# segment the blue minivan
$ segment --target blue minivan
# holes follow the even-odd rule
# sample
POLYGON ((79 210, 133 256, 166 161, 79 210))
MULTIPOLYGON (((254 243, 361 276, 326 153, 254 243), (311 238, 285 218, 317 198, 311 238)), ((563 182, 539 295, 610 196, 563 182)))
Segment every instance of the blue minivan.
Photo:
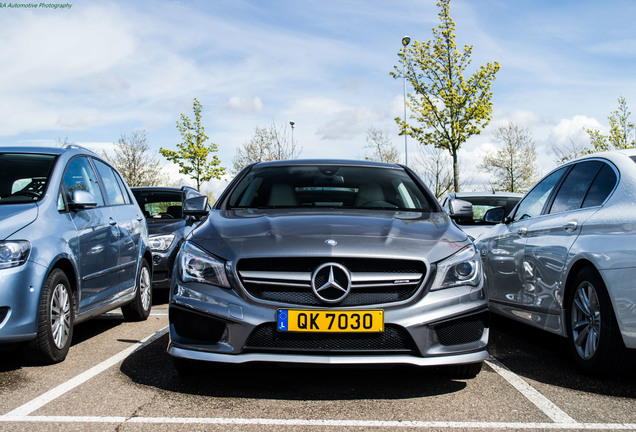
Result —
POLYGON ((62 148, 24 147, 0 147, 0 285, 0 344, 20 344, 28 360, 42 364, 60 362, 66 357, 71 343, 74 325, 120 306, 127 320, 144 320, 149 316, 152 300, 151 280, 152 276, 151 252, 145 219, 129 188, 115 169, 93 152, 74 145, 68 145, 62 148))

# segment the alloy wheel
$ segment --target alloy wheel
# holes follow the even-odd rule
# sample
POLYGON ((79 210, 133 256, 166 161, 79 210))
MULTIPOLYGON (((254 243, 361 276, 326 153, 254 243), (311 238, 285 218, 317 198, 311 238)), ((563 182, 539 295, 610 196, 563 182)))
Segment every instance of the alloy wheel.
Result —
POLYGON ((70 297, 66 285, 58 283, 55 287, 51 296, 50 311, 50 318, 51 332, 54 344, 58 349, 62 349, 66 344, 70 335, 71 323, 71 310, 70 297))
POLYGON ((598 348, 600 340, 601 318, 600 306, 596 290, 593 285, 588 281, 583 281, 577 288, 575 292, 571 308, 571 321, 573 342, 579 357, 587 361, 595 354, 598 348))

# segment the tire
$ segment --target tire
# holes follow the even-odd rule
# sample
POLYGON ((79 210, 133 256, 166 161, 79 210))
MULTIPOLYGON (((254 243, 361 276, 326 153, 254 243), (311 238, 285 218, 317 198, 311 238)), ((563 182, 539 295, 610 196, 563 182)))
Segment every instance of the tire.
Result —
POLYGON ((150 313, 152 304, 152 284, 150 268, 146 259, 142 259, 140 268, 136 283, 135 298, 128 304, 124 305, 121 309, 125 319, 129 321, 142 321, 147 319, 150 313))
POLYGON ((43 286, 38 309, 37 328, 36 338, 26 344, 24 351, 25 357, 31 362, 37 364, 51 364, 63 361, 66 357, 71 344, 75 314, 75 299, 66 274, 60 269, 54 269, 47 278, 43 286))
POLYGON ((478 363, 462 364, 458 365, 448 366, 446 370, 448 376, 452 378, 459 379, 470 379, 474 378, 478 375, 482 368, 483 362, 478 363))
POLYGON ((615 375, 627 370, 630 354, 625 346, 621 336, 607 289, 601 277, 594 269, 586 268, 578 273, 572 283, 566 298, 566 316, 568 335, 568 345, 575 362, 583 371, 598 375, 615 375))

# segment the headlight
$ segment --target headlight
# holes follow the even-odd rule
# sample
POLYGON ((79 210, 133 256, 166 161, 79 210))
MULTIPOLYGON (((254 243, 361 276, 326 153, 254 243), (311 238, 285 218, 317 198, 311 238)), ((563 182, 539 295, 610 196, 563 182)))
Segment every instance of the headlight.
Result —
POLYGON ((225 272, 225 264, 220 260, 212 256, 200 248, 189 242, 186 242, 181 249, 179 257, 181 279, 184 282, 196 281, 226 288, 231 288, 225 272))
POLYGON ((169 234, 170 235, 165 235, 149 236, 149 245, 153 251, 165 251, 169 249, 175 239, 175 235, 169 234))
POLYGON ((4 269, 19 266, 25 263, 28 259, 31 247, 30 243, 27 241, 2 241, 0 244, 0 269, 4 269))
POLYGON ((438 263, 437 268, 437 273, 433 284, 430 290, 436 290, 461 285, 468 285, 477 286, 481 280, 481 262, 478 253, 473 245, 469 245, 450 257, 438 263))

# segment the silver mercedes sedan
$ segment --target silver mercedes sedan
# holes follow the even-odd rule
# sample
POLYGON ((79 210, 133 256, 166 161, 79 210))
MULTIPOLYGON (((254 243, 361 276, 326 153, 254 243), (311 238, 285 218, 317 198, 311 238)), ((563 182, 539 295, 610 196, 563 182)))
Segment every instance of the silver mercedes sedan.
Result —
MULTIPOLYGON (((475 377, 488 355, 488 310, 484 293, 481 261, 470 239, 450 221, 430 192, 413 172, 404 166, 360 161, 318 160, 253 163, 237 175, 217 201, 206 221, 193 231, 181 249, 173 276, 169 306, 170 334, 169 350, 178 371, 188 371, 194 361, 229 363, 264 362, 276 363, 445 366, 454 376, 475 377)), ((194 214, 201 209, 184 209, 194 214)))
MULTIPOLYGON (((603 374, 611 374, 633 368, 636 345, 636 159, 636 149, 595 154, 571 162, 559 167, 547 175, 530 190, 513 211, 502 223, 476 241, 483 261, 491 311, 566 337, 576 363, 585 371, 603 374)), ((488 212, 483 218, 493 221, 488 212)), ((497 208, 488 211, 496 214, 497 208)))

